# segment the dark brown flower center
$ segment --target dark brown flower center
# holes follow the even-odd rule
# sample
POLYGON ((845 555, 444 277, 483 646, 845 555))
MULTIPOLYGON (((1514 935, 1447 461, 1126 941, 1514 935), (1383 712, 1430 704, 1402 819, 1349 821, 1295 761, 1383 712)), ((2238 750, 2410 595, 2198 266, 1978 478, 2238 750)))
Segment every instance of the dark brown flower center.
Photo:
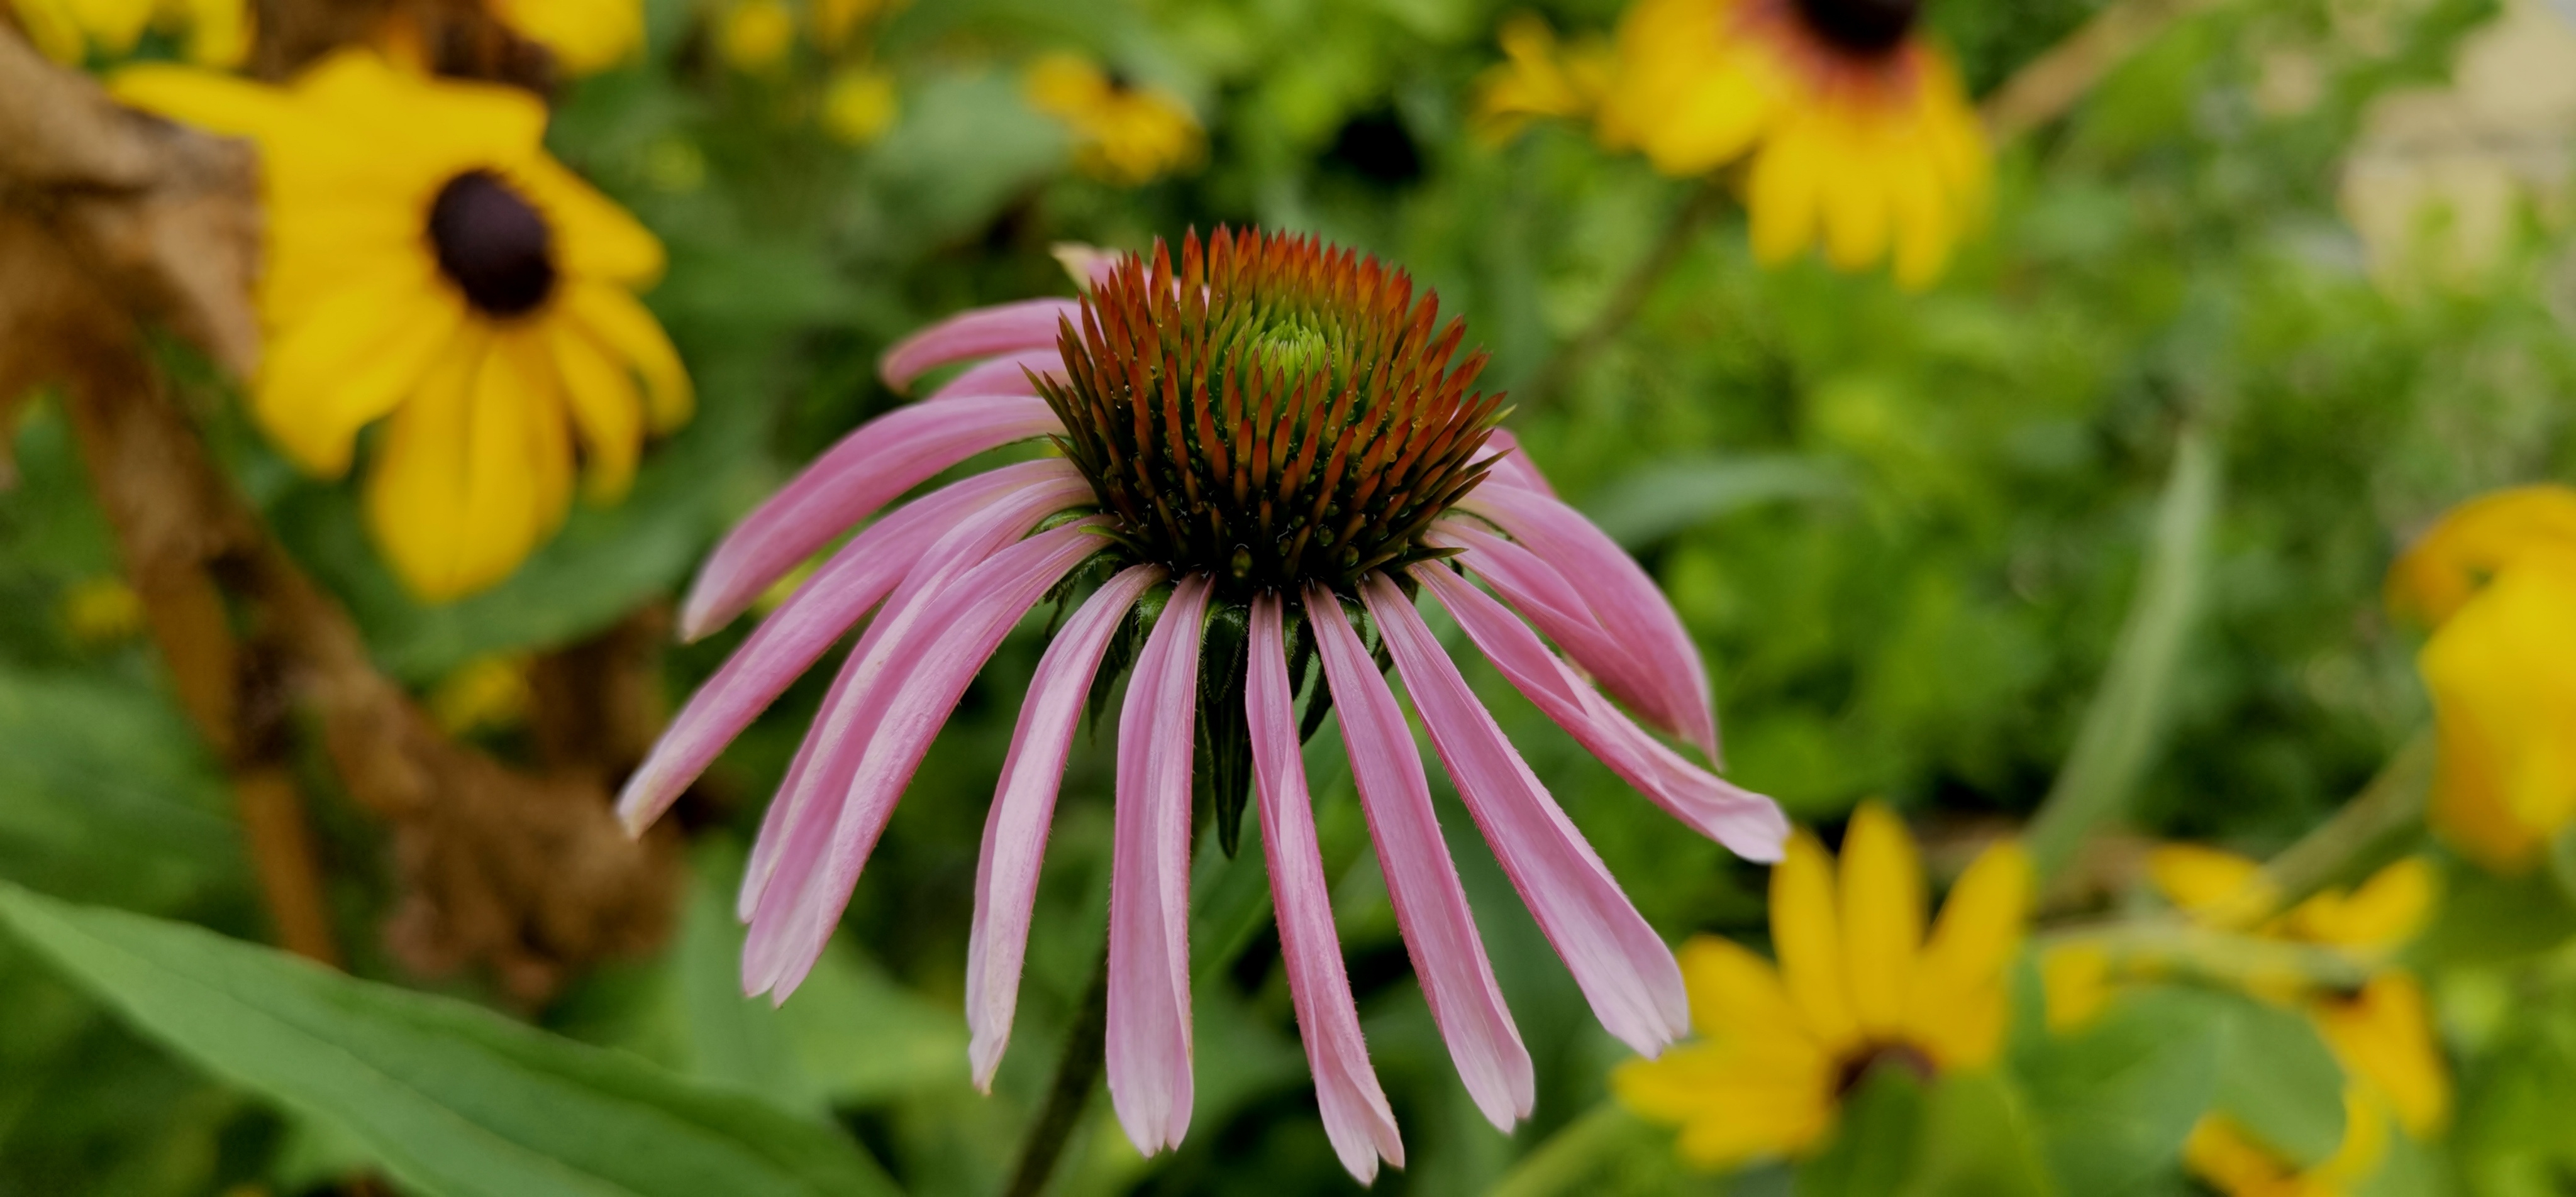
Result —
POLYGON ((1859 55, 1878 55, 1894 49, 1912 32, 1920 13, 1920 0, 1794 0, 1795 8, 1806 25, 1823 40, 1836 47, 1859 55))
POLYGON ((1844 1058, 1839 1064, 1834 1091, 1837 1098, 1846 1097, 1864 1083, 1873 1072, 1883 1067, 1892 1067, 1908 1072, 1915 1081, 1928 1082, 1936 1076, 1938 1068, 1928 1054, 1912 1044, 1897 1042, 1870 1045, 1844 1058))
POLYGON ((428 236, 440 269, 481 313, 495 317, 515 317, 534 310, 549 297, 557 281, 550 228, 541 214, 517 191, 493 172, 471 169, 450 179, 434 198, 428 221, 428 236))
POLYGON ((1309 238, 1220 230, 1203 245, 1194 233, 1184 240, 1177 266, 1159 243, 1150 259, 1129 257, 1083 301, 1082 325, 1060 335, 1068 381, 1040 387, 1067 427, 1063 448, 1119 522, 1118 534, 1136 558, 1212 576, 1228 599, 1319 580, 1349 595, 1362 574, 1440 555, 1419 542, 1429 524, 1478 482, 1485 466, 1471 460, 1498 418, 1501 396, 1468 392, 1486 357, 1480 350, 1459 357, 1463 323, 1438 324, 1436 296, 1418 296, 1405 273, 1309 238))

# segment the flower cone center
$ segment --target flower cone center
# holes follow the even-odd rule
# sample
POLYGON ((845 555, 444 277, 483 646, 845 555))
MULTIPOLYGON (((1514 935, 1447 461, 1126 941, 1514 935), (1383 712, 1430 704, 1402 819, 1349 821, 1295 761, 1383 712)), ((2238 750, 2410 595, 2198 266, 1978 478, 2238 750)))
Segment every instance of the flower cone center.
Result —
POLYGON ((440 269, 479 311, 494 318, 518 316, 536 309, 550 296, 557 280, 550 225, 528 200, 494 173, 474 169, 450 178, 433 200, 427 230, 440 269))
POLYGON ((1476 484, 1486 467, 1473 459, 1500 415, 1500 396, 1468 392, 1486 357, 1481 351, 1460 354, 1462 323, 1438 324, 1436 296, 1416 293, 1405 273, 1309 238, 1220 230, 1203 244, 1195 234, 1184 239, 1177 264, 1161 243, 1149 258, 1129 257, 1084 299, 1080 324, 1059 333, 1067 381, 1039 384, 1067 428, 1062 447, 1119 522, 1117 533, 1137 558, 1214 578, 1222 602, 1317 580, 1351 595, 1361 575, 1438 555, 1419 541, 1429 524, 1476 484))
POLYGON ((1819 37, 1835 47, 1857 54, 1873 55, 1888 52, 1901 44, 1912 31, 1919 15, 1921 0, 1793 0, 1802 21, 1819 37))
POLYGON ((1919 1082, 1930 1082, 1938 1072, 1937 1066, 1928 1054, 1913 1044, 1898 1042, 1869 1045, 1842 1060, 1837 1071, 1834 1092, 1837 1098, 1846 1097, 1860 1087, 1874 1071, 1884 1067, 1900 1069, 1919 1082))

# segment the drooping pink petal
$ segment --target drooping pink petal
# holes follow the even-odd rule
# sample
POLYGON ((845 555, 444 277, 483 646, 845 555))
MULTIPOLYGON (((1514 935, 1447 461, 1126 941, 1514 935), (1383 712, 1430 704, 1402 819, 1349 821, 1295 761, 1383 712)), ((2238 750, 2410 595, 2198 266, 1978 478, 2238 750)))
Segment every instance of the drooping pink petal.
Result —
POLYGON ((1529 699, 1611 769, 1669 813, 1747 859, 1772 863, 1781 858, 1790 825, 1775 803, 1702 770, 1637 727, 1556 658, 1526 625, 1504 606, 1440 563, 1415 566, 1410 572, 1438 598, 1483 653, 1529 699))
POLYGON ((1606 1030, 1643 1055, 1654 1056, 1688 1028, 1687 997, 1672 952, 1629 902, 1610 873, 1476 698, 1412 603, 1384 574, 1374 572, 1362 582, 1362 595, 1456 789, 1518 892, 1578 983, 1606 1030))
POLYGON ((966 976, 966 1010, 972 1036, 969 1049, 975 1084, 987 1093, 1010 1035, 1045 843, 1069 750, 1099 664, 1113 636, 1139 597, 1168 576, 1161 566, 1135 565, 1122 571, 1092 595, 1055 636, 1041 660, 1028 688, 983 833, 966 976))
POLYGON ((1504 1003, 1433 810, 1426 776, 1400 706, 1330 590, 1311 583, 1303 593, 1308 623, 1313 630, 1363 806, 1403 937, 1429 1006, 1472 1099, 1487 1119, 1506 1131, 1529 1112, 1535 1099, 1532 1062, 1504 1003))
POLYGON ((1282 600, 1277 593, 1263 593, 1251 603, 1246 700, 1260 822, 1283 958, 1297 1022, 1315 1082, 1321 1118, 1340 1161, 1363 1185, 1374 1181, 1380 1156, 1397 1167, 1405 1165, 1401 1136, 1368 1056, 1333 922, 1331 893, 1322 865, 1285 660, 1282 600))
POLYGON ((1060 320, 1080 324, 1080 303, 1074 299, 1042 298, 968 310, 915 333, 888 350, 880 361, 880 375, 889 387, 900 392, 925 372, 956 361, 1055 346, 1060 320))
POLYGON ((1200 650, 1210 589, 1208 578, 1196 574, 1178 582, 1141 651, 1122 708, 1119 728, 1109 933, 1105 1065, 1114 1111, 1133 1144, 1147 1156, 1178 1145, 1187 1130, 1193 1103, 1191 1003, 1187 940, 1193 758, 1200 650))
POLYGON ((1058 581, 1107 543, 1095 531, 1103 521, 1097 516, 1043 532, 1003 549, 958 577, 925 605, 929 613, 874 681, 876 691, 900 696, 884 705, 840 802, 826 852, 795 889, 775 883, 755 916, 745 950, 746 965, 762 964, 764 987, 780 1002, 793 992, 819 958, 889 817, 933 740, 969 684, 1009 632, 1058 581))
POLYGON ((933 392, 924 402, 934 402, 955 398, 985 396, 1029 395, 1037 394, 1030 381, 1031 374, 1064 378, 1066 369, 1059 350, 1050 347, 1012 353, 985 361, 968 368, 933 392))
POLYGON ((1460 506, 1491 522, 1567 576, 1583 579, 1582 594, 1600 622, 1657 680, 1667 708, 1679 722, 1676 733, 1717 760, 1720 751, 1708 677, 1696 646, 1676 613, 1643 568, 1604 533, 1573 508, 1547 495, 1508 486, 1472 491, 1460 506))
POLYGON ((685 639, 697 639, 740 613, 761 592, 807 556, 912 487, 977 452, 1062 430, 1060 423, 1042 399, 1031 397, 962 398, 936 405, 913 405, 878 417, 849 434, 742 521, 723 539, 699 574, 683 606, 680 631, 685 639))
POLYGON ((1013 465, 966 478, 893 512, 855 537, 767 619, 671 722, 646 760, 625 784, 616 809, 632 834, 639 834, 783 691, 896 586, 937 540, 964 519, 1008 494, 1051 479, 1079 482, 1079 475, 1063 460, 1051 459, 1013 465))
POLYGON ((1435 523, 1426 541, 1435 547, 1467 550, 1456 561, 1487 582, 1606 689, 1638 710, 1649 722, 1678 734, 1683 721, 1672 709, 1668 693, 1655 674, 1605 628, 1572 582, 1535 554, 1474 521, 1448 518, 1435 523))
POLYGON ((1516 438, 1509 430, 1493 429, 1472 460, 1494 459, 1494 463, 1487 475, 1488 482, 1520 487, 1553 497, 1556 492, 1519 446, 1516 438))
POLYGON ((737 907, 747 921, 762 908, 763 893, 782 870, 799 877, 818 858, 834 814, 891 691, 876 684, 908 637, 932 612, 926 604, 958 576, 1024 535, 1041 520, 1090 496, 1087 483, 1054 475, 1002 497, 959 520, 904 577, 858 641, 832 694, 820 709, 755 841, 737 907))

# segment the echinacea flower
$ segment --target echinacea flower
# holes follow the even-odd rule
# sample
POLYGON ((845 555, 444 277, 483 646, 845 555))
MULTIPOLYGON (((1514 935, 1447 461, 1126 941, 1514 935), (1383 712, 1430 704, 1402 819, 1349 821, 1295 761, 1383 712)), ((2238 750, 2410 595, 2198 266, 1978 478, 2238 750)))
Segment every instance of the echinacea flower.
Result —
POLYGON ((1873 802, 1857 811, 1844 842, 1839 872, 1821 844, 1803 834, 1792 837, 1772 876, 1770 906, 1777 966, 1728 940, 1707 936, 1686 944, 1681 954, 1696 1038, 1653 1060, 1626 1063, 1613 1075, 1613 1091, 1628 1108, 1649 1119, 1680 1125, 1679 1152, 1696 1166, 1714 1169, 1811 1152, 1829 1140, 1843 1100, 1876 1068, 1896 1067, 1924 1077, 1989 1065, 2000 1048, 2008 1016, 2007 970, 2022 936, 2032 878, 2026 853, 2009 841, 1986 849, 1961 876, 1926 939, 1923 876, 1914 842, 1895 814, 1873 802))
POLYGON ((200 66, 226 68, 240 64, 247 57, 252 42, 253 18, 249 0, 13 0, 13 7, 32 44, 47 57, 66 65, 79 65, 93 52, 108 59, 122 59, 134 53, 147 30, 159 29, 182 34, 185 59, 200 66))
POLYGON ((365 483, 366 522, 398 578, 424 598, 449 599, 497 583, 555 531, 569 508, 577 453, 595 499, 617 499, 631 483, 644 435, 684 423, 692 406, 689 382, 671 343, 633 292, 660 274, 663 248, 640 224, 544 153, 545 106, 526 91, 418 76, 356 49, 328 56, 284 88, 176 68, 136 67, 113 81, 122 101, 260 144, 269 237, 259 308, 271 340, 252 386, 251 410, 270 440, 306 471, 333 478, 350 470, 361 428, 385 419, 365 483))
POLYGON ((1010 1031, 1044 844, 1072 737, 1113 640, 1135 647, 1118 723, 1105 1063, 1118 1120, 1148 1154, 1180 1141, 1193 1108, 1187 917, 1194 777, 1205 772, 1224 812, 1255 802, 1292 996, 1330 1141, 1356 1177, 1404 1153, 1366 1052, 1338 946, 1302 763, 1297 696, 1337 716, 1394 908, 1429 1006, 1478 1108, 1504 1128, 1531 1109, 1533 1074, 1448 855, 1412 732, 1375 655, 1387 653, 1469 812, 1607 1029, 1644 1053, 1681 1032, 1687 1002, 1675 961, 1476 699, 1414 605, 1426 589, 1511 682, 1615 771, 1684 822, 1750 858, 1775 856, 1787 826, 1771 802, 1721 781, 1630 721, 1585 678, 1703 751, 1717 743, 1706 678, 1691 641, 1644 571, 1546 486, 1494 426, 1500 397, 1469 392, 1483 360, 1402 272, 1306 238, 1225 231, 1110 263, 1080 300, 1041 299, 971 311, 921 332, 888 352, 881 372, 898 389, 946 363, 977 362, 925 400, 862 425, 722 541, 683 605, 682 633, 699 636, 739 614, 780 576, 909 489, 970 456, 1009 443, 1049 437, 1062 455, 1001 467, 935 490, 867 525, 766 621, 679 715, 619 800, 630 828, 650 823, 773 698, 872 610, 764 821, 740 896, 746 989, 785 1000, 819 955, 898 799, 964 689, 1007 633, 1058 587, 1102 579, 1057 630, 1031 681, 985 827, 966 985, 974 1077, 989 1085, 1010 1031))
POLYGON ((1184 101, 1163 89, 1141 86, 1070 51, 1044 55, 1028 67, 1023 90, 1032 108, 1063 123, 1073 139, 1075 164, 1086 173, 1117 186, 1136 186, 1198 163, 1204 152, 1204 136, 1199 121, 1184 101))
POLYGON ((1991 168, 1983 129, 1948 56, 1925 39, 1919 26, 1920 0, 1637 0, 1619 22, 1613 64, 1604 69, 1580 54, 1552 64, 1544 40, 1507 28, 1508 69, 1488 77, 1479 112, 1489 124, 1523 115, 1557 115, 1592 97, 1598 138, 1610 148, 1634 148, 1666 175, 1697 176, 1749 159, 1744 190, 1756 258, 1768 266, 1786 262, 1820 241, 1835 267, 1856 271, 1890 259, 1899 284, 1918 289, 1938 279, 1965 233, 1983 217, 1991 168))
POLYGON ((603 71, 632 58, 644 44, 645 24, 642 0, 490 0, 493 15, 522 36, 547 48, 560 68, 570 75, 588 75, 603 71))
POLYGON ((2528 869, 2547 841, 2576 817, 2576 488, 2546 485, 2497 492, 2460 505, 2392 567, 2386 586, 2391 608, 2434 629, 2417 662, 2435 709, 2438 764, 2430 815, 2434 828, 2463 853, 2494 870, 2528 869))

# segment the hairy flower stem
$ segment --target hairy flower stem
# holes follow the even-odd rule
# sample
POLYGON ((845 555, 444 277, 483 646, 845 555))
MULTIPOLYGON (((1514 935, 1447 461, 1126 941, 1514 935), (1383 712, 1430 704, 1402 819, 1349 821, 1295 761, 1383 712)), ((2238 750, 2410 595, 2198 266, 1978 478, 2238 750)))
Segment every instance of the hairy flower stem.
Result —
POLYGON ((1007 1197, 1034 1197, 1044 1189, 1098 1079, 1104 1063, 1108 971, 1105 945, 1059 1059, 1045 1105, 1025 1140, 1006 1192, 1007 1197))

